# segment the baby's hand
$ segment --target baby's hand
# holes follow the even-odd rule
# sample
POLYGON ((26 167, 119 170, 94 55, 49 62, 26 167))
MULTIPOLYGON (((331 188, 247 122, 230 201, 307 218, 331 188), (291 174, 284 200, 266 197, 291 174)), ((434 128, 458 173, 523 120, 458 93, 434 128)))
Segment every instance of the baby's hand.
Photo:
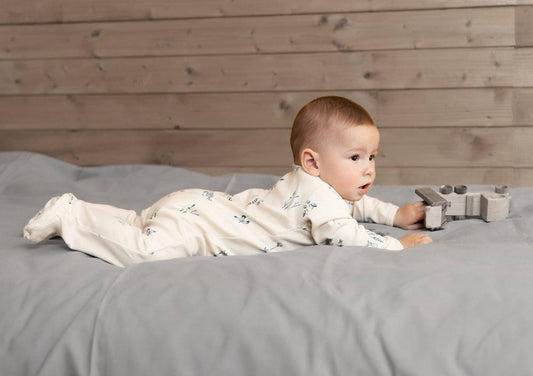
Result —
POLYGON ((414 233, 406 235, 400 239, 399 240, 405 248, 413 246, 432 243, 432 239, 426 234, 418 233, 414 233))
POLYGON ((424 227, 422 222, 425 216, 425 207, 424 202, 420 201, 411 204, 407 204, 399 208, 395 216, 394 221, 394 226, 410 230, 418 229, 424 227))

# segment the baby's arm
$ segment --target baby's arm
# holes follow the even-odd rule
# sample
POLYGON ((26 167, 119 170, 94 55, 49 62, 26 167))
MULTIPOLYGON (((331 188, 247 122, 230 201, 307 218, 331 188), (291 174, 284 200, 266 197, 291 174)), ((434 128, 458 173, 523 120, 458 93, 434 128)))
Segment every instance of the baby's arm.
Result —
POLYGON ((377 223, 385 224, 411 230, 418 229, 424 227, 422 222, 425 215, 425 206, 421 201, 399 207, 393 204, 384 202, 378 199, 365 195, 362 199, 354 203, 354 218, 360 222, 367 222, 371 221, 377 223))
POLYGON ((311 230, 314 241, 318 244, 326 244, 344 246, 363 246, 375 248, 379 248, 393 250, 402 250, 405 246, 401 241, 390 236, 382 236, 371 231, 358 224, 354 218, 349 217, 330 219, 315 217, 311 221, 311 230))
MULTIPOLYGON (((354 204, 354 218, 359 221, 370 221, 391 225, 405 229, 412 230, 424 227, 422 222, 425 215, 425 205, 421 202, 417 202, 399 207, 390 203, 386 203, 375 198, 364 195, 362 199, 354 204)), ((426 234, 409 234, 399 239, 404 248, 412 246, 431 243, 431 238, 426 234)))
MULTIPOLYGON (((363 246, 388 249, 391 250, 402 250, 404 247, 400 241, 390 236, 382 236, 372 232, 357 223, 357 221, 352 215, 352 210, 341 197, 334 193, 322 190, 314 193, 310 201, 318 203, 306 213, 311 223, 311 231, 314 241, 318 244, 348 245, 363 246)), ((391 213, 381 213, 383 222, 388 221, 391 226, 395 214, 398 208, 395 205, 391 213)))
POLYGON ((359 222, 373 222, 393 226, 395 217, 399 209, 399 207, 391 203, 387 203, 375 198, 365 195, 362 199, 353 203, 353 218, 359 222))

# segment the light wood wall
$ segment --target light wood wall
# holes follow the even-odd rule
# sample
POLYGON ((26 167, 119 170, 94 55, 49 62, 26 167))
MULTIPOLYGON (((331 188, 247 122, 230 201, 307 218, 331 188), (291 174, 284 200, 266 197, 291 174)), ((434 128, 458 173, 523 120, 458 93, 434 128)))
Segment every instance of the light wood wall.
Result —
POLYGON ((300 106, 317 96, 335 94, 353 99, 368 109, 381 129, 382 141, 378 164, 378 184, 507 184, 513 186, 533 185, 533 0, 273 0, 265 1, 231 0, 39 0, 0 0, 0 150, 27 150, 43 153, 80 165, 139 163, 172 164, 215 174, 237 171, 283 174, 292 162, 288 141, 292 120, 300 106))

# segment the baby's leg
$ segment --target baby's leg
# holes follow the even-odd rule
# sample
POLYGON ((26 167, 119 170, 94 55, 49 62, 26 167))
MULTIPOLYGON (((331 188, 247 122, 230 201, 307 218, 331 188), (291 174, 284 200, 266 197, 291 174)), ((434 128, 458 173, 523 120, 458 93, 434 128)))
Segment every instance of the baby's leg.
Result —
POLYGON ((72 204, 71 215, 63 217, 60 235, 70 248, 84 252, 119 266, 125 266, 136 263, 190 256, 193 254, 181 235, 185 232, 172 215, 166 215, 166 210, 160 210, 156 218, 148 219, 144 224, 142 218, 131 212, 105 205, 87 203, 81 200, 75 200, 72 204))
POLYGON ((189 256, 190 254, 180 236, 173 228, 165 224, 165 216, 161 216, 160 223, 151 222, 149 227, 145 227, 140 217, 135 212, 117 208, 108 205, 94 204, 79 200, 69 193, 51 201, 26 227, 24 231, 25 237, 37 242, 53 235, 60 235, 71 249, 81 251, 119 266, 124 266, 135 263, 189 256))
MULTIPOLYGON (((61 215, 70 211, 70 206, 76 198, 73 194, 68 193, 55 197, 48 201, 44 208, 39 211, 28 223, 23 230, 23 236, 27 239, 37 243, 50 238, 60 235, 61 223, 61 215)), ((121 220, 128 224, 132 225, 141 226, 141 220, 134 210, 126 210, 107 205, 90 204, 99 210, 101 214, 116 218, 121 220)))

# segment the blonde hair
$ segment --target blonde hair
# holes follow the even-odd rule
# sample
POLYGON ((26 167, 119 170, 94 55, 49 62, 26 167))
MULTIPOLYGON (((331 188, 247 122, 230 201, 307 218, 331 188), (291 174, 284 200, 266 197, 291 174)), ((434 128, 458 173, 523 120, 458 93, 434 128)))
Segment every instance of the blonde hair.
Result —
POLYGON ((290 139, 290 143, 293 155, 294 163, 299 164, 301 151, 308 147, 315 150, 322 139, 324 139, 333 126, 339 126, 346 127, 364 125, 376 125, 369 114, 363 107, 352 101, 346 98, 338 96, 323 96, 315 99, 309 102, 300 109, 293 122, 290 139))

